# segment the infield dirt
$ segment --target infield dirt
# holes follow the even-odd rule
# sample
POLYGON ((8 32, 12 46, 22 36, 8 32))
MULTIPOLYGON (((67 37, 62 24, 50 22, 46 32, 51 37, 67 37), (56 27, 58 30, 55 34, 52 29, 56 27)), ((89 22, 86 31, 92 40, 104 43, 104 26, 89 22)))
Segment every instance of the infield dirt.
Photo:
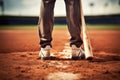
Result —
MULTIPOLYGON (((38 58, 38 54, 40 49, 39 44, 39 39, 37 30, 0 30, 0 80, 120 80, 120 34, 120 30, 89 30, 89 36, 90 36, 93 48, 94 56, 94 60, 90 61, 84 60, 77 60, 63 59, 59 59, 57 58, 53 60, 49 60, 43 61, 38 58)), ((57 52, 61 52, 64 48, 65 44, 69 42, 69 38, 68 31, 66 30, 54 30, 53 35, 53 50, 57 52)))

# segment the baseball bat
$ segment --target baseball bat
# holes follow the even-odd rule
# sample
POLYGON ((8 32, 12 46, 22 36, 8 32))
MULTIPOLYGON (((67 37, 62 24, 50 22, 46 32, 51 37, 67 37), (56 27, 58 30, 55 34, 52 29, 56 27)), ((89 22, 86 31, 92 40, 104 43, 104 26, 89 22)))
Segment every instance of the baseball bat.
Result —
POLYGON ((83 12, 82 1, 83 0, 80 0, 80 10, 81 20, 82 24, 81 22, 82 29, 83 41, 83 42, 85 53, 85 58, 88 60, 92 60, 93 59, 93 55, 91 43, 87 33, 87 30, 84 16, 83 12))

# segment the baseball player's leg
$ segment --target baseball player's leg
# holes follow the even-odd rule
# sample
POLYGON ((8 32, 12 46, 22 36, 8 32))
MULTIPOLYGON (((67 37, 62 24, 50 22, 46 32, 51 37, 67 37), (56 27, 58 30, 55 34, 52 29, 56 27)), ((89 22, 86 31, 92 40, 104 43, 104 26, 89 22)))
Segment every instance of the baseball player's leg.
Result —
POLYGON ((54 5, 56 0, 42 0, 41 3, 41 9, 38 25, 39 30, 40 44, 42 48, 43 46, 43 48, 47 46, 45 45, 50 45, 51 47, 52 36, 53 24, 54 10, 54 5))
POLYGON ((72 59, 75 59, 84 58, 84 53, 80 46, 81 46, 83 42, 82 41, 81 36, 80 38, 81 28, 81 21, 80 17, 81 19, 80 12, 80 4, 79 0, 65 0, 66 7, 67 17, 68 28, 71 36, 70 43, 71 49, 72 53, 71 51, 72 55, 72 59))
POLYGON ((80 26, 81 27, 80 10, 79 8, 80 8, 79 0, 65 0, 66 7, 67 17, 68 28, 71 36, 70 43, 71 47, 73 44, 76 45, 78 47, 80 47, 82 43, 82 40, 80 36, 81 30, 80 26))
POLYGON ((38 24, 39 33, 40 41, 41 49, 39 53, 39 55, 41 58, 42 59, 48 59, 50 56, 50 52, 52 37, 53 24, 54 10, 54 5, 56 0, 42 0, 41 3, 41 9, 40 16, 38 24))

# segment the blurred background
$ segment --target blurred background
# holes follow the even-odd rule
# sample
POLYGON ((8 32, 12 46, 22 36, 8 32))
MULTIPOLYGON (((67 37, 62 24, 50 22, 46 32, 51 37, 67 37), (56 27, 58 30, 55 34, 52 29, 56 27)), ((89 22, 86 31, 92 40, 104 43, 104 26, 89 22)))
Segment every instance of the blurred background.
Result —
MULTIPOLYGON (((0 0, 0 24, 37 24, 39 15, 40 13, 40 5, 41 0, 0 0)), ((83 8, 86 20, 87 23, 91 24, 95 24, 99 23, 106 24, 119 24, 120 22, 120 0, 83 0, 83 8)), ((66 24, 65 15, 66 17, 66 12, 65 7, 64 0, 56 0, 55 9, 54 8, 55 16, 55 23, 58 24, 66 24)))
MULTIPOLYGON (((38 51, 39 49, 39 43, 38 28, 37 26, 40 13, 40 10, 41 0, 0 0, 0 52, 25 51, 38 51)), ((82 0, 82 2, 85 18, 87 25, 88 30, 90 30, 90 36, 92 40, 94 50, 112 51, 119 51, 120 49, 119 44, 120 36, 120 0, 82 0), (106 43, 101 43, 101 42, 105 42, 106 43), (113 42, 114 40, 115 42, 115 43, 113 42)), ((55 17, 54 21, 55 25, 54 26, 55 30, 53 32, 53 46, 60 45, 58 46, 53 48, 57 50, 62 50, 63 46, 64 46, 64 42, 61 42, 61 40, 66 41, 68 41, 68 38, 63 36, 68 35, 68 34, 66 22, 66 13, 64 0, 56 0, 56 2, 54 12, 55 17)))

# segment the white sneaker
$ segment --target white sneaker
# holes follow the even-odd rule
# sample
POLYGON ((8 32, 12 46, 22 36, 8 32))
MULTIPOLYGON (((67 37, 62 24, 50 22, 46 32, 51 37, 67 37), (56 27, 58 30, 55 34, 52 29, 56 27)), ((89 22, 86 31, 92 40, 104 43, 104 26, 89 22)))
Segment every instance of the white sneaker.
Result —
POLYGON ((84 59, 85 58, 85 54, 81 47, 78 48, 74 45, 72 45, 71 50, 72 55, 72 59, 76 60, 77 59, 84 59))
POLYGON ((39 58, 40 56, 42 60, 45 60, 50 58, 50 50, 51 48, 48 44, 45 48, 41 48, 40 52, 39 53, 39 58))

